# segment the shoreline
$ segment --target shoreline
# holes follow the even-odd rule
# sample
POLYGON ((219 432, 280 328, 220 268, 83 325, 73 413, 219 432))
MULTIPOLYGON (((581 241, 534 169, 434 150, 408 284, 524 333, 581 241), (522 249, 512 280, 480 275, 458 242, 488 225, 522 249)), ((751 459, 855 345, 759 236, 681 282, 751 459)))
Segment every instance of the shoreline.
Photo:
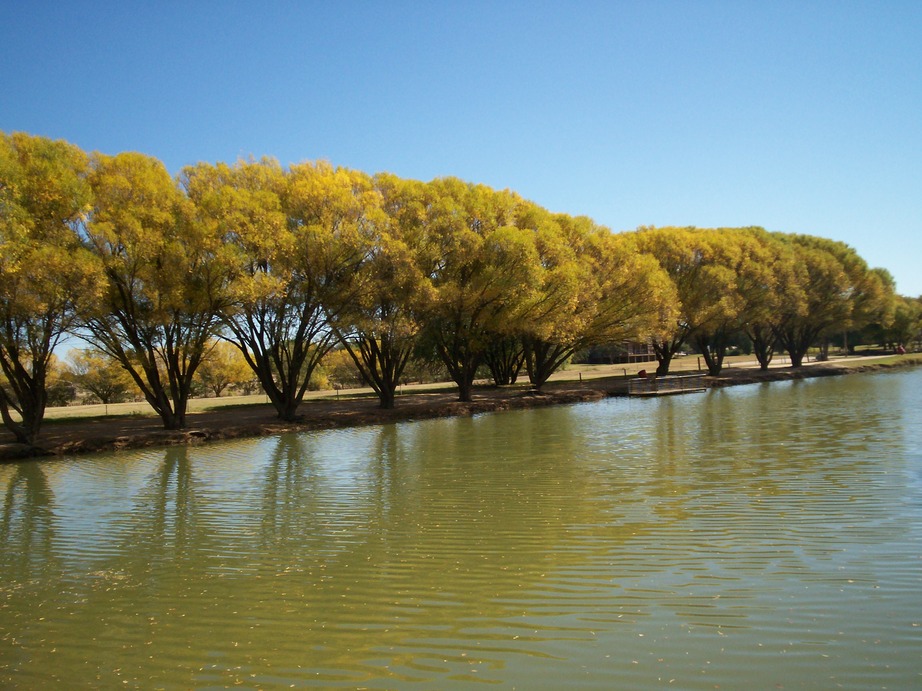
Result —
MULTIPOLYGON (((14 443, 0 443, 0 463, 122 450, 202 444, 217 441, 268 436, 286 433, 376 425, 444 417, 458 417, 493 412, 597 401, 609 397, 626 396, 630 378, 619 375, 582 381, 568 380, 549 382, 540 393, 525 386, 474 388, 474 402, 463 403, 456 400, 457 392, 409 392, 398 397, 397 407, 390 410, 379 409, 377 398, 326 399, 304 402, 297 422, 279 421, 272 406, 258 404, 188 414, 188 429, 173 432, 161 428, 159 418, 130 416, 47 422, 36 445, 31 446, 14 443)), ((798 368, 782 367, 766 370, 736 367, 727 369, 718 377, 704 376, 707 388, 712 388, 899 369, 922 365, 922 357, 916 355, 894 362, 845 365, 832 362, 809 363, 798 368)))

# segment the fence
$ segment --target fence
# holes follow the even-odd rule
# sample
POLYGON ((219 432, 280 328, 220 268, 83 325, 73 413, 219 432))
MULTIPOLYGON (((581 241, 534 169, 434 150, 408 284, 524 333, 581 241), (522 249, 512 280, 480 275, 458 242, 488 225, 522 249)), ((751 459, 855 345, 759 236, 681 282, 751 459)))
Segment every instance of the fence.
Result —
POLYGON ((695 392, 703 391, 707 388, 704 381, 705 374, 701 374, 679 375, 670 375, 659 377, 652 376, 647 378, 639 378, 631 379, 628 384, 628 395, 652 396, 695 392))

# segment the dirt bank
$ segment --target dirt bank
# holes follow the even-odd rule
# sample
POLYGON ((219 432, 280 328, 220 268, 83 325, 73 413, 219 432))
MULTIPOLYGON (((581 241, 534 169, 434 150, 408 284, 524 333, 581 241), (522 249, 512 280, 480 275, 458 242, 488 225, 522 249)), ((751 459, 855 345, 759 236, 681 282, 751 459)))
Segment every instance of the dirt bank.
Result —
MULTIPOLYGON (((271 435, 287 432, 337 428, 454 416, 599 400, 611 396, 626 395, 628 379, 620 376, 584 381, 561 381, 548 383, 540 394, 521 386, 476 388, 472 403, 459 403, 454 392, 417 392, 404 394, 398 398, 397 408, 388 411, 377 408, 377 398, 329 399, 306 401, 300 409, 301 415, 297 421, 288 423, 279 420, 270 405, 252 405, 194 413, 188 416, 188 429, 181 431, 162 430, 158 418, 136 416, 47 421, 35 446, 6 443, 7 438, 0 438, 0 462, 38 456, 67 455, 126 449, 202 443, 218 440, 271 435)), ((764 372, 749 368, 728 368, 718 378, 705 377, 708 387, 715 387, 836 375, 918 365, 922 364, 922 357, 916 356, 889 363, 848 364, 815 363, 798 368, 773 368, 764 372)))

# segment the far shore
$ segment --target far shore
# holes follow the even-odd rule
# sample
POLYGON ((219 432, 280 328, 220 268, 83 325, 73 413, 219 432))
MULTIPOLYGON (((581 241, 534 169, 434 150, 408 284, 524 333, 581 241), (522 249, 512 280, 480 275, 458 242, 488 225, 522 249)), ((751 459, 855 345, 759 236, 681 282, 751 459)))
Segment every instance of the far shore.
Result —
MULTIPOLYGON (((264 396, 209 398, 191 400, 186 429, 181 431, 163 431, 160 421, 145 404, 91 405, 49 409, 39 439, 33 447, 12 443, 6 430, 0 431, 0 463, 40 456, 53 457, 118 450, 205 443, 219 440, 273 435, 284 433, 380 424, 590 401, 627 394, 628 383, 640 370, 655 371, 656 362, 607 365, 575 365, 557 374, 537 393, 525 383, 502 388, 485 384, 475 387, 473 403, 458 402, 456 389, 449 383, 405 386, 399 393, 395 410, 381 410, 371 389, 311 392, 299 410, 299 420, 290 423, 279 420, 264 396)), ((720 377, 704 377, 709 388, 760 382, 789 380, 922 365, 922 355, 834 357, 824 362, 807 361, 801 368, 792 368, 778 357, 767 372, 759 370, 751 355, 731 357, 720 377)), ((695 372, 703 365, 695 355, 676 359, 671 372, 675 374, 695 372)))

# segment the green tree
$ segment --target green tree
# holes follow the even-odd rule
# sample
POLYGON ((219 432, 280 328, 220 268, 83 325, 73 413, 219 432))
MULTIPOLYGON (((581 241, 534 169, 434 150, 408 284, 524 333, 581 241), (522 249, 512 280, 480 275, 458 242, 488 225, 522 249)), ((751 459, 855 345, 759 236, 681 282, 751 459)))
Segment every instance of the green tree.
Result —
POLYGON ((799 290, 795 280, 795 264, 793 248, 779 237, 760 228, 748 228, 743 231, 759 246, 752 254, 745 270, 748 274, 742 282, 742 293, 746 306, 741 319, 743 331, 750 340, 761 370, 767 370, 773 358, 776 347, 777 336, 772 326, 774 319, 785 307, 798 302, 799 290))
POLYGON ((318 368, 326 377, 327 388, 343 389, 358 388, 367 385, 363 375, 356 365, 354 357, 343 348, 335 347, 326 353, 318 368))
POLYGON ((74 145, 19 133, 8 135, 0 132, 0 375, 0 415, 6 427, 20 443, 33 444, 39 432, 48 400, 46 388, 49 365, 54 350, 64 334, 76 326, 75 298, 92 296, 98 288, 98 275, 87 253, 82 250, 78 234, 90 203, 90 190, 86 180, 88 160, 85 154, 74 145))
POLYGON ((496 386, 506 386, 515 384, 525 363, 525 347, 520 336, 496 334, 488 342, 484 354, 484 358, 496 386))
POLYGON ((694 228, 663 227, 659 228, 641 228, 631 236, 639 252, 653 257, 667 273, 675 289, 674 317, 669 326, 651 340, 658 362, 657 375, 668 374, 672 359, 685 343, 692 340, 696 329, 716 319, 726 306, 724 291, 728 289, 732 282, 729 272, 714 263, 709 246, 705 243, 703 234, 694 228))
MULTIPOLYGON (((759 339, 763 332, 759 325, 777 303, 772 299, 777 293, 777 273, 780 269, 764 231, 759 228, 727 229, 698 231, 698 240, 704 254, 706 264, 699 279, 713 298, 699 314, 693 337, 693 341, 705 360, 710 376, 719 376, 727 348, 736 335, 750 327, 750 331, 759 339)), ((761 340, 756 350, 767 356, 768 344, 761 340)))
POLYGON ((525 322, 522 336, 525 347, 525 362, 531 384, 538 388, 576 352, 593 346, 647 338, 650 334, 659 332, 671 314, 674 294, 668 277, 652 257, 636 252, 631 238, 624 235, 614 235, 606 228, 597 226, 588 219, 557 215, 551 224, 537 224, 535 230, 543 279, 533 311, 525 322))
POLYGON ((49 364, 46 380, 46 388, 49 407, 61 407, 69 405, 75 401, 77 394, 76 387, 70 379, 67 366, 52 354, 49 364))
POLYGON ((922 299, 902 296, 896 296, 892 319, 889 326, 884 331, 886 341, 890 344, 897 346, 902 345, 907 346, 914 341, 918 341, 922 332, 922 299))
POLYGON ((106 282, 102 298, 84 307, 85 340, 121 363, 168 430, 185 427, 187 405, 195 374, 220 326, 220 316, 226 305, 227 257, 219 236, 197 219, 186 197, 159 160, 136 153, 124 153, 114 156, 96 155, 90 178, 96 202, 86 233, 86 244, 102 265, 106 282))

